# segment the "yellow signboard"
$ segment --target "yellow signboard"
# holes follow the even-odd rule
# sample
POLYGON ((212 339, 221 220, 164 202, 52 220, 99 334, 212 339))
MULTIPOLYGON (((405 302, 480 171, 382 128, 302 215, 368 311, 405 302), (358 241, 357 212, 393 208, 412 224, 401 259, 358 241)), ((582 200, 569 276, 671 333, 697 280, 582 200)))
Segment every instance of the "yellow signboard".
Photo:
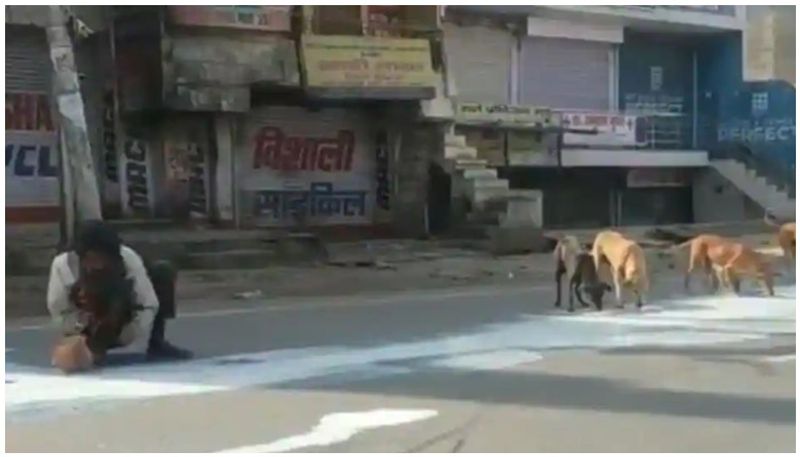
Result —
POLYGON ((375 37, 304 35, 301 41, 302 60, 305 69, 306 83, 308 87, 355 88, 434 88, 435 75, 432 68, 430 44, 427 40, 375 37))

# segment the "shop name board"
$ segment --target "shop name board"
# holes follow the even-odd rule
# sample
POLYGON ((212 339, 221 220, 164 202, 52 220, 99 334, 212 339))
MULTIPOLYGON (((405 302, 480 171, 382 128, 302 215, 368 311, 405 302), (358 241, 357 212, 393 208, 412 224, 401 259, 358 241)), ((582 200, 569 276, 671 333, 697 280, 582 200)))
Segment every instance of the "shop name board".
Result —
POLYGON ((749 143, 763 143, 786 142, 795 141, 796 129, 793 117, 784 119, 769 119, 762 122, 755 122, 747 120, 734 121, 722 124, 718 129, 718 141, 741 141, 749 143))
POLYGON ((375 37, 304 35, 301 41, 302 58, 306 74, 306 86, 318 88, 435 88, 435 74, 432 67, 430 45, 429 40, 375 37))
POLYGON ((248 29, 264 31, 291 31, 291 6, 168 6, 169 16, 172 23, 178 25, 214 27, 236 29, 248 29))
POLYGON ((54 207, 59 205, 58 183, 59 169, 58 148, 49 97, 44 93, 21 92, 6 92, 6 103, 5 159, 6 165, 6 208, 54 207))
POLYGON ((352 169, 355 139, 354 133, 350 130, 339 130, 335 137, 323 138, 292 136, 286 135, 280 127, 266 126, 261 129, 256 137, 253 158, 253 169, 266 168, 283 171, 311 171, 318 170, 328 172, 348 171, 352 169))
POLYGON ((59 168, 55 134, 48 132, 30 132, 6 131, 5 143, 6 153, 6 207, 58 206, 59 202, 58 184, 59 168))
POLYGON ((564 145, 571 145, 632 147, 636 146, 636 128, 637 116, 623 115, 608 113, 585 112, 561 112, 563 125, 572 129, 593 130, 597 134, 564 133, 564 145))
POLYGON ((147 144, 143 141, 133 139, 125 140, 124 152, 125 156, 125 165, 124 169, 126 184, 125 188, 127 195, 127 209, 132 212, 149 212, 150 206, 149 183, 147 159, 147 144))
POLYGON ((189 148, 190 152, 189 157, 190 166, 189 183, 189 205, 191 213, 200 216, 208 215, 208 204, 206 180, 207 172, 206 155, 201 147, 196 144, 191 144, 189 148))
POLYGON ((621 11, 642 12, 656 14, 662 11, 678 11, 692 13, 705 13, 717 15, 724 15, 731 16, 735 15, 735 7, 732 5, 629 5, 625 6, 608 6, 602 7, 621 11))
POLYGON ((311 182, 308 190, 304 189, 263 190, 256 192, 255 216, 281 220, 291 217, 302 218, 307 215, 313 217, 330 217, 339 216, 352 217, 356 216, 363 217, 366 213, 366 203, 367 191, 361 190, 334 190, 333 182, 311 182))
POLYGON ((43 131, 50 132, 54 131, 54 125, 48 96, 46 94, 34 93, 22 93, 8 92, 5 94, 6 108, 6 112, 5 127, 6 131, 43 131))
POLYGON ((457 103, 455 113, 456 122, 469 123, 487 123, 519 125, 524 125, 526 124, 548 126, 558 122, 558 117, 553 115, 553 111, 548 108, 518 105, 473 103, 457 103))
POLYGON ((390 210, 389 155, 388 136, 386 132, 379 132, 376 138, 376 180, 376 201, 377 207, 383 210, 390 210))
POLYGON ((6 142, 6 176, 10 175, 16 177, 34 177, 53 178, 58 176, 57 158, 48 144, 29 144, 14 142, 10 143, 6 142))

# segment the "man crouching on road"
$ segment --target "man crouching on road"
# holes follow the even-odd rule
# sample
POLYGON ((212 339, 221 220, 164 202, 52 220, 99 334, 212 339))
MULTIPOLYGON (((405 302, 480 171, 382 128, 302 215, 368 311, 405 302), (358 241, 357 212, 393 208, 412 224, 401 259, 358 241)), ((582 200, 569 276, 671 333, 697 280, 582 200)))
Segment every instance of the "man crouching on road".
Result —
POLYGON ((92 221, 84 224, 77 236, 74 250, 57 255, 51 266, 47 297, 47 305, 53 321, 60 329, 64 337, 53 351, 51 363, 65 372, 83 371, 102 364, 108 350, 125 346, 147 337, 147 360, 175 360, 191 358, 191 352, 174 346, 164 338, 166 320, 175 317, 175 289, 176 273, 166 261, 146 266, 138 254, 123 244, 114 229, 100 221, 92 221))

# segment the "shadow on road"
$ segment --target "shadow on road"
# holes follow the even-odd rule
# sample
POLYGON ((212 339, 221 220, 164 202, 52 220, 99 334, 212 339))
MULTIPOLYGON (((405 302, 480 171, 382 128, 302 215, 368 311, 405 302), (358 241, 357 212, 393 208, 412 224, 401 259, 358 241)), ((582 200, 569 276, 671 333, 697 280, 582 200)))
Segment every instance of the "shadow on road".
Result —
POLYGON ((485 372, 446 370, 435 370, 423 375, 418 372, 413 376, 400 376, 342 384, 310 386, 294 383, 284 386, 270 386, 269 389, 313 390, 407 397, 429 398, 486 403, 626 413, 640 413, 783 424, 795 424, 795 398, 764 398, 752 396, 666 390, 640 387, 631 383, 598 377, 501 371, 485 372))

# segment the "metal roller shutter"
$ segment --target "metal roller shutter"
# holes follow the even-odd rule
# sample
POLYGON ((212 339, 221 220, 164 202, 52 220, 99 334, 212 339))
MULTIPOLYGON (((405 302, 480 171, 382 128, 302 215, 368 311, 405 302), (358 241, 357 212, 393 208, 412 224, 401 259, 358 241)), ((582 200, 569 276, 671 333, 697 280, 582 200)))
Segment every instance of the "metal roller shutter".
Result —
POLYGON ((610 110, 610 57, 611 45, 607 43, 569 39, 536 37, 527 37, 522 40, 520 71, 520 96, 522 104, 546 106, 561 109, 610 110))
MULTIPOLYGON (((364 197, 364 209, 351 210, 346 214, 344 201, 331 203, 337 209, 326 215, 307 215, 303 223, 310 225, 352 225, 372 223, 375 209, 376 161, 374 132, 370 127, 370 116, 366 111, 355 108, 326 108, 318 110, 308 110, 302 107, 270 106, 251 111, 237 140, 237 175, 238 201, 237 210, 244 225, 269 226, 290 226, 300 222, 288 214, 277 214, 267 207, 265 192, 278 192, 282 198, 296 198, 302 193, 312 192, 312 183, 321 184, 340 197, 348 195, 354 198, 364 197), (272 151, 280 151, 280 157, 287 158, 294 151, 301 151, 297 167, 293 161, 275 161, 274 156, 272 151), (340 167, 334 157, 341 151, 352 151, 351 160, 343 160, 340 167), (266 128, 271 128, 268 143, 264 134, 266 128), (327 155, 327 159, 321 159, 324 150, 327 155), (317 159, 310 159, 310 150, 317 159)), ((273 194, 268 198, 278 198, 273 194)))
POLYGON ((6 24, 5 71, 6 92, 51 93, 50 76, 51 72, 48 47, 45 32, 41 29, 33 27, 12 25, 6 24))
POLYGON ((515 40, 509 31, 481 26, 458 26, 447 22, 444 26, 445 47, 448 69, 455 81, 458 100, 488 103, 509 103, 511 78, 511 54, 515 47, 515 40))

